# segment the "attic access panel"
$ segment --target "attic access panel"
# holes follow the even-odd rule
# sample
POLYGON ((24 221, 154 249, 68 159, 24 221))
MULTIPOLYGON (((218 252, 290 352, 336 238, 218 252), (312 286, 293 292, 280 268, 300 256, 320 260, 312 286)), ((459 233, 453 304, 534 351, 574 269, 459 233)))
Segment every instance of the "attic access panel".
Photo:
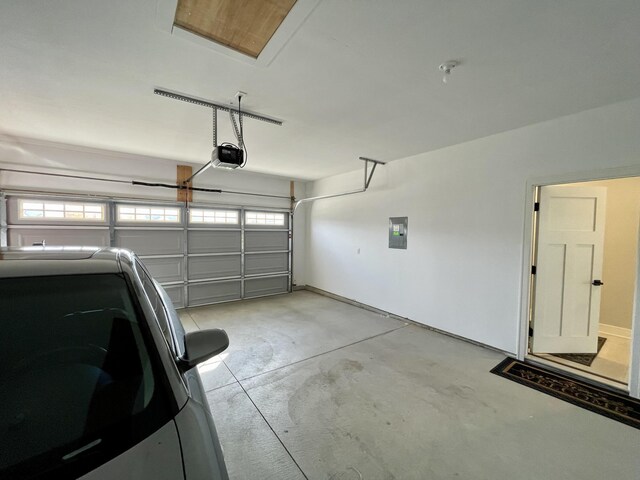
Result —
POLYGON ((241 53, 257 58, 297 1, 294 0, 178 0, 174 22, 176 26, 226 46, 241 53))

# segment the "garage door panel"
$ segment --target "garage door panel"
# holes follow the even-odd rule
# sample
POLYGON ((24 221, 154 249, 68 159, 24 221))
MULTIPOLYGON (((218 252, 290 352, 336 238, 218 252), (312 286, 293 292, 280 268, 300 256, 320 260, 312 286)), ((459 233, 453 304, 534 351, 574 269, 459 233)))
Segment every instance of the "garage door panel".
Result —
POLYGON ((259 296, 282 293, 288 292, 288 276, 280 276, 278 277, 254 278, 245 280, 245 297, 248 298, 259 296))
POLYGON ((47 246, 91 246, 104 247, 109 246, 109 233, 108 229, 101 230, 95 229, 53 229, 43 228, 32 229, 10 228, 8 231, 8 246, 31 246, 35 243, 40 243, 44 240, 47 246))
POLYGON ((190 230, 188 237, 188 249, 190 254, 215 253, 226 253, 239 252, 241 248, 241 231, 225 231, 217 230, 213 231, 195 230, 190 230))
POLYGON ((245 251, 249 252, 272 251, 288 250, 289 246, 289 242, 288 231, 245 231, 245 251))
POLYGON ((185 308, 184 295, 184 289, 182 285, 176 285, 174 286, 165 286, 163 287, 171 300, 175 308, 185 308))
POLYGON ((240 280, 233 280, 233 281, 193 284, 189 285, 189 302, 190 306, 207 304, 233 300, 237 300, 241 298, 241 284, 240 280))
POLYGON ((113 247, 127 248, 139 255, 151 275, 162 285, 177 308, 236 300, 253 297, 287 292, 289 287, 290 249, 289 214, 285 213, 282 225, 282 212, 267 209, 252 211, 238 207, 225 207, 222 215, 217 207, 201 207, 204 213, 194 221, 183 204, 157 202, 153 205, 135 205, 117 200, 82 200, 53 196, 39 198, 26 205, 26 197, 7 197, 8 217, 3 218, 9 225, 0 231, 0 239, 13 246, 28 246, 45 241, 47 245, 113 247), (75 215, 79 204, 91 204, 91 209, 82 212, 88 218, 68 220, 50 213, 58 214, 61 204, 65 215, 67 210, 75 215), (119 207, 167 210, 163 213, 120 212, 119 207), (103 206, 103 215, 96 219, 90 218, 95 210, 95 204, 103 206), (28 220, 18 216, 18 206, 29 216, 28 220), (41 216, 36 208, 41 202, 43 206, 41 216), (227 216, 231 208, 237 215, 227 216), (175 220, 177 210, 179 222, 175 220))
POLYGON ((205 256, 189 257, 188 262, 189 280, 193 280, 239 276, 241 273, 241 255, 219 255, 217 256, 205 256))
POLYGON ((181 254, 183 251, 184 232, 180 230, 116 230, 115 235, 115 242, 116 246, 130 249, 140 255, 162 255, 181 254))
POLYGON ((288 270, 288 253, 265 253, 263 254, 253 254, 245 256, 245 274, 248 275, 276 273, 284 272, 288 270))
POLYGON ((184 266, 183 257, 151 258, 147 258, 141 257, 142 261, 149 271, 154 279, 161 283, 183 281, 183 272, 184 266))

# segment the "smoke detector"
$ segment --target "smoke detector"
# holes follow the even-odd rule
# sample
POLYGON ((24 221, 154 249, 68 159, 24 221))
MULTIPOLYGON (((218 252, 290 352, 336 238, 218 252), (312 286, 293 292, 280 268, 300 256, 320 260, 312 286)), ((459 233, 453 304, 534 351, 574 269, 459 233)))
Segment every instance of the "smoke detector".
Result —
POLYGON ((442 79, 443 83, 448 83, 448 77, 450 76, 451 72, 455 67, 459 65, 459 62, 454 60, 450 60, 439 65, 439 70, 443 72, 443 77, 442 79))

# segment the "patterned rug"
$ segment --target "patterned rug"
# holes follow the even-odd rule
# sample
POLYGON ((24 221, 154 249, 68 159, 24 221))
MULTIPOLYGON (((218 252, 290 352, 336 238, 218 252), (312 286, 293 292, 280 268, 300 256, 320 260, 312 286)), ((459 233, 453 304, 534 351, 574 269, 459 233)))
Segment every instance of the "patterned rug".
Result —
POLYGON ((623 394, 596 387, 553 372, 511 358, 507 358, 490 371, 495 374, 594 412, 635 428, 640 429, 640 401, 623 394))
POLYGON ((577 363, 588 366, 591 366, 596 357, 600 352, 607 339, 604 337, 598 337, 597 352, 592 354, 587 353, 563 354, 556 353, 551 355, 577 363))

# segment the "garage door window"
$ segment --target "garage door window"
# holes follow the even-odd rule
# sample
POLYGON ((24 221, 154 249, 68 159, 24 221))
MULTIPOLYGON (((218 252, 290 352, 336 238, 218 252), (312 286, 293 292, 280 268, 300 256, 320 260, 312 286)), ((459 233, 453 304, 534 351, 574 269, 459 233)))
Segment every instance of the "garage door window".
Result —
POLYGON ((122 222, 161 223, 180 223, 180 212, 178 208, 170 208, 158 206, 130 206, 118 205, 117 210, 117 221, 122 222))
POLYGON ((285 217, 284 213, 266 212, 251 211, 247 211, 245 215, 245 223, 248 225, 256 225, 279 226, 285 226, 285 217))
POLYGON ((190 223, 199 224, 233 224, 237 225, 239 222, 239 216, 238 211, 232 210, 202 209, 190 209, 189 219, 190 223))
POLYGON ((105 221, 105 204, 56 201, 46 201, 27 199, 20 199, 18 206, 20 220, 49 221, 64 220, 87 221, 105 221))

